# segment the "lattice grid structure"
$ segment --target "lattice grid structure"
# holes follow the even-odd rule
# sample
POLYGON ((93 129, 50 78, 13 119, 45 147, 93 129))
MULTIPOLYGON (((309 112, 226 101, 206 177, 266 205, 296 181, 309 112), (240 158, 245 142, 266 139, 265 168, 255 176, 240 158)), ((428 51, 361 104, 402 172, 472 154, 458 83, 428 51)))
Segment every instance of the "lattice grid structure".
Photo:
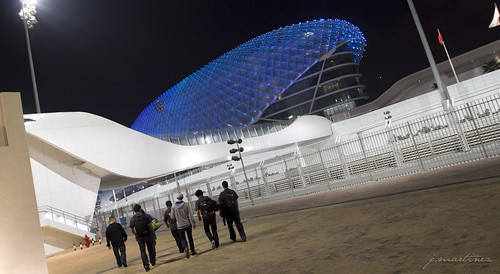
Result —
MULTIPOLYGON (((356 65, 354 70, 331 74, 340 79, 343 74, 357 72, 357 65, 360 61, 366 44, 363 34, 357 27, 348 22, 340 20, 316 20, 308 22, 296 24, 275 30, 257 37, 239 46, 195 72, 162 94, 142 111, 132 126, 136 130, 152 136, 166 135, 174 138, 191 132, 200 132, 231 127, 244 127, 258 122, 269 107, 280 100, 282 95, 296 82, 303 79, 307 76, 322 73, 321 69, 308 74, 308 70, 318 66, 319 61, 325 62, 325 55, 330 55, 339 47, 350 55, 344 62, 356 65)), ((326 100, 322 100, 321 108, 314 108, 319 111, 335 105, 340 105, 340 101, 330 98, 325 105, 326 100)), ((356 80, 340 82, 341 87, 352 85, 359 86, 356 73, 356 80)), ((274 113, 283 112, 283 107, 273 107, 273 113, 265 114, 272 119, 274 113)), ((300 113, 294 112, 295 115, 309 114, 313 107, 307 107, 300 113)), ((280 102, 287 108, 294 109, 288 102, 280 102)), ((317 88, 321 81, 309 81, 317 88)), ((336 93, 335 88, 330 88, 327 93, 336 93)), ((362 91, 352 98, 361 98, 362 91)), ((289 100, 301 104, 304 100, 289 100)), ((282 120, 286 113, 276 116, 282 120)), ((351 96, 343 94, 342 98, 351 98, 351 96)), ((305 91, 297 89, 297 93, 305 91)), ((315 98, 308 98, 313 102, 315 98)), ((346 106, 348 102, 344 100, 346 106)))

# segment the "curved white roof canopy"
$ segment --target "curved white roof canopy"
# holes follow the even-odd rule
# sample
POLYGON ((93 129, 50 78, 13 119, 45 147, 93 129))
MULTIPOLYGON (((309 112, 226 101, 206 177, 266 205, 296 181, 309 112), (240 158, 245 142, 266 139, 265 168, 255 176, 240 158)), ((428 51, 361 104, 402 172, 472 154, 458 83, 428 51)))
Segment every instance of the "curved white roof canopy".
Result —
MULTIPOLYGON (((80 112, 69 112, 65 113, 53 113, 24 115, 25 119, 31 119, 36 122, 26 123, 26 133, 56 148, 61 152, 81 161, 81 167, 87 169, 101 177, 101 189, 110 189, 127 186, 131 184, 177 171, 215 162, 219 162, 228 159, 230 146, 226 142, 192 146, 185 146, 174 144, 160 140, 130 129, 112 121, 96 115, 80 112)), ((244 139, 243 145, 245 149, 244 155, 272 150, 288 145, 305 142, 332 136, 331 122, 325 118, 318 116, 304 116, 296 119, 294 123, 283 130, 258 137, 244 139)))

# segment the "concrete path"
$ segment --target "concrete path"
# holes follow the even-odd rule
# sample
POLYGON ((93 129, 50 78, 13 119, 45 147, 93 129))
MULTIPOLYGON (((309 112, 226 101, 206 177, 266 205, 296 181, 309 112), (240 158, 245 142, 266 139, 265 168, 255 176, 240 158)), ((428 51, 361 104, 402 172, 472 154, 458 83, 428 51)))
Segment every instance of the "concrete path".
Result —
MULTIPOLYGON (((198 254, 186 260, 177 250, 169 231, 163 225, 157 232, 157 264, 149 273, 182 272, 195 273, 383 273, 500 273, 500 157, 489 159, 403 177, 249 207, 241 210, 248 239, 246 242, 230 242, 226 227, 219 223, 219 234, 222 245, 216 250, 211 250, 201 224, 194 230, 195 243, 198 254)), ((131 236, 127 244, 128 268, 116 268, 113 251, 107 249, 104 245, 76 251, 69 250, 47 258, 49 273, 136 273, 144 271, 135 239, 131 236)))

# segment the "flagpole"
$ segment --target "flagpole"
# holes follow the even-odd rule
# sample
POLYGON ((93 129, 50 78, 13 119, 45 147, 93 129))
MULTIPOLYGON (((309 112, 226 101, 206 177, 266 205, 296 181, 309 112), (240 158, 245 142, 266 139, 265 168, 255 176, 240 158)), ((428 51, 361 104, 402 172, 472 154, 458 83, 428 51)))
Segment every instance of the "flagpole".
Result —
POLYGON ((439 30, 438 28, 438 34, 440 38, 441 36, 441 40, 440 42, 443 46, 445 50, 448 60, 452 69, 454 75, 457 82, 458 84, 459 82, 459 81, 455 70, 450 57, 445 44, 444 40, 443 40, 439 30))

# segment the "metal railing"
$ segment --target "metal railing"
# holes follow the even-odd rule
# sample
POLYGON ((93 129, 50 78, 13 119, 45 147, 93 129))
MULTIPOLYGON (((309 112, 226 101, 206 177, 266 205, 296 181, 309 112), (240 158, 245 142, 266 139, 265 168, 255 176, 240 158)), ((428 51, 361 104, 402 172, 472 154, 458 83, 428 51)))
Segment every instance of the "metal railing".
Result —
POLYGON ((389 178, 430 170, 500 155, 500 95, 495 96, 463 105, 450 112, 443 112, 399 125, 392 126, 380 131, 364 135, 363 132, 358 132, 357 137, 326 149, 305 155, 297 155, 285 158, 279 162, 268 165, 262 165, 260 174, 256 169, 254 178, 250 183, 250 189, 240 182, 242 176, 234 176, 241 198, 240 205, 249 205, 248 193, 259 198, 254 200, 263 202, 292 197, 389 178))
MULTIPOLYGON (((293 155, 265 160, 259 164, 247 168, 248 185, 242 172, 233 173, 216 180, 184 185, 180 184, 182 190, 188 198, 193 209, 196 198, 192 195, 199 188, 215 199, 222 190, 220 184, 223 179, 231 183, 231 188, 238 192, 240 207, 251 205, 250 194, 255 204, 300 196, 338 188, 350 186, 444 167, 500 155, 500 95, 498 95, 459 106, 450 111, 445 111, 422 118, 401 124, 394 124, 376 132, 357 132, 357 137, 312 153, 304 154, 298 152, 293 155)), ((165 200, 173 200, 177 188, 161 193, 150 199, 141 201, 142 208, 160 217, 164 209, 165 200)), ((179 182, 180 178, 166 182, 175 184, 179 182)), ((131 211, 129 207, 123 211, 131 211)))
POLYGON ((69 213, 50 206, 42 206, 38 208, 38 212, 40 221, 45 220, 51 220, 55 222, 59 223, 81 230, 85 231, 90 232, 90 224, 91 226, 90 220, 81 217, 74 214, 69 213))

